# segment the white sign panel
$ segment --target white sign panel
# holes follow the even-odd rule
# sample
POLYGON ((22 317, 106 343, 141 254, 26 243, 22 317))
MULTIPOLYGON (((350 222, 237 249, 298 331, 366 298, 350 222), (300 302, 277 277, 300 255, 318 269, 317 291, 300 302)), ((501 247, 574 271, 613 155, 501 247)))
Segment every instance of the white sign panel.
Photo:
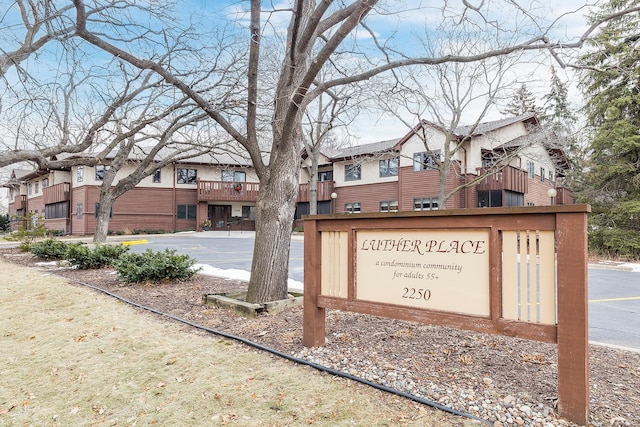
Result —
POLYGON ((490 315, 489 292, 489 231, 473 229, 449 229, 447 230, 361 230, 356 232, 356 299, 421 308, 475 315, 486 316, 490 315))

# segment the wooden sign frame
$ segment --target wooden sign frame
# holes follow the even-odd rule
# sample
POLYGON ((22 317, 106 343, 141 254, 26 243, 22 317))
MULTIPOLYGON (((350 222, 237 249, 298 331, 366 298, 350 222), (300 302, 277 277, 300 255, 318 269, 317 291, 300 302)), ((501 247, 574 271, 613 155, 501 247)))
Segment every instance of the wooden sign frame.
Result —
MULTIPOLYGON (((304 217, 304 345, 310 347, 323 345, 325 340, 325 309, 335 309, 516 337, 558 344, 558 406, 560 415, 583 426, 588 423, 589 405, 587 278, 588 259, 587 234, 587 215, 590 211, 590 205, 563 205, 559 206, 468 209, 389 213, 318 215, 304 217), (464 235, 465 230, 486 230, 486 249, 488 253, 488 315, 451 311, 446 304, 439 309, 400 303, 389 304, 381 301, 382 297, 367 297, 373 301, 358 297, 358 262, 372 262, 361 252, 372 248, 403 251, 401 256, 427 271, 427 262, 421 262, 428 248, 429 229, 435 236, 451 230, 452 235, 464 235), (373 246, 358 247, 358 235, 370 237, 383 230, 384 243, 373 246), (408 243, 400 239, 411 239, 419 236, 408 243)), ((454 252, 462 242, 458 239, 444 244, 454 252)), ((390 278, 380 277, 381 286, 388 286, 390 278)), ((454 265, 458 262, 455 255, 446 262, 454 265)), ((380 252, 382 262, 393 263, 380 252)), ((407 275, 413 280, 417 273, 407 275)), ((461 252, 460 264, 465 262, 461 252)), ((425 286, 421 289, 424 298, 425 286)))

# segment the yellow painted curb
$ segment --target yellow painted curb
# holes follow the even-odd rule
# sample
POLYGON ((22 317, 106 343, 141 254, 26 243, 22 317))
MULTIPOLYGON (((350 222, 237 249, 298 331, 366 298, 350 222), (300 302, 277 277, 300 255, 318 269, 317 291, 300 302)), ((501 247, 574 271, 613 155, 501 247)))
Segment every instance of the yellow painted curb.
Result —
POLYGON ((122 245, 133 245, 144 244, 148 243, 148 241, 144 239, 143 240, 139 240, 127 241, 121 242, 122 245))

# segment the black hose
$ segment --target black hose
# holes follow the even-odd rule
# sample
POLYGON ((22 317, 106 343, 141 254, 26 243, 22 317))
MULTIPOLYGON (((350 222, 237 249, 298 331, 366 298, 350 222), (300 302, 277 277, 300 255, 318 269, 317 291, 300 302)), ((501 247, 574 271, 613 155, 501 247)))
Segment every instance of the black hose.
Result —
POLYGON ((487 425, 494 426, 492 422, 475 416, 471 414, 465 413, 418 396, 377 383, 331 368, 312 362, 292 356, 288 354, 265 346, 247 339, 209 328, 159 311, 134 302, 95 286, 79 281, 73 280, 73 282, 100 292, 133 306, 144 310, 167 318, 215 335, 240 342, 246 345, 280 357, 298 364, 308 366, 320 371, 339 377, 348 379, 374 388, 383 391, 429 406, 454 415, 471 419, 487 425))

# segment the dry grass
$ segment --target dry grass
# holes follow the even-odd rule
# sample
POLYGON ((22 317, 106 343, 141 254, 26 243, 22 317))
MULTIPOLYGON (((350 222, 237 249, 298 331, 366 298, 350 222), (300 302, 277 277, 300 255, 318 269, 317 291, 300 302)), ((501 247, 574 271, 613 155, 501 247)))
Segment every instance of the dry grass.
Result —
POLYGON ((214 337, 140 311, 89 290, 70 285, 61 278, 0 261, 0 425, 118 426, 125 425, 195 426, 226 425, 280 426, 295 425, 393 425, 454 426, 471 425, 470 421, 449 415, 340 379, 284 361, 241 345, 214 337))

